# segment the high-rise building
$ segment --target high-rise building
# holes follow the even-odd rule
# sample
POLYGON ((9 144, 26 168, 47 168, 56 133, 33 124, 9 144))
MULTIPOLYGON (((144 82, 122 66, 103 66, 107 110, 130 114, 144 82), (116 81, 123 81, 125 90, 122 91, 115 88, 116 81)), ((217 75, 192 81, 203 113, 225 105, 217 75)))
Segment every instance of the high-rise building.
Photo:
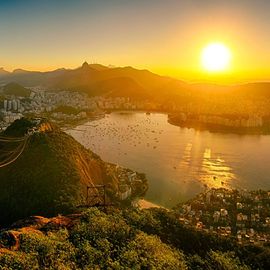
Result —
POLYGON ((4 100, 4 110, 7 111, 8 105, 8 100, 4 100))
POLYGON ((18 100, 14 99, 12 101, 12 109, 15 111, 17 111, 18 107, 17 106, 17 101, 18 100))

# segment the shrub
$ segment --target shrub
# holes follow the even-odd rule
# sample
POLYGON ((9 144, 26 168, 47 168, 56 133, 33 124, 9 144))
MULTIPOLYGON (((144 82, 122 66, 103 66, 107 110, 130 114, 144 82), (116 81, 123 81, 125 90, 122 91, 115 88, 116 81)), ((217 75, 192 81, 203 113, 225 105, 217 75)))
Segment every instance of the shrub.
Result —
POLYGON ((12 252, 8 251, 8 252, 0 254, 0 269, 3 270, 11 270, 9 269, 19 270, 34 269, 32 270, 39 269, 38 261, 35 255, 31 254, 26 254, 22 252, 12 252))

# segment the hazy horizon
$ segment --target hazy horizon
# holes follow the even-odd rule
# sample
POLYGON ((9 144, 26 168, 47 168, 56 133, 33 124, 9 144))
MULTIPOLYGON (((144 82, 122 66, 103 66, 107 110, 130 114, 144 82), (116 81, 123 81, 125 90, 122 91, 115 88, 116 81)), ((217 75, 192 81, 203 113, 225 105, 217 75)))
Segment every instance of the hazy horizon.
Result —
MULTIPOLYGON (((238 80, 227 82, 222 81, 220 82, 214 79, 208 78, 209 79, 197 78, 189 79, 185 79, 181 76, 177 77, 173 75, 168 74, 164 74, 158 73, 146 68, 127 65, 123 66, 116 66, 112 64, 108 65, 107 65, 100 63, 94 63, 96 62, 91 63, 84 61, 90 65, 101 65, 110 68, 122 68, 131 67, 137 70, 146 70, 157 75, 167 77, 185 82, 185 83, 196 84, 200 84, 200 83, 204 84, 210 83, 208 84, 227 85, 236 85, 240 84, 257 83, 266 83, 270 82, 270 77, 269 75, 269 79, 255 79, 257 78, 246 80, 238 80)), ((34 72, 52 72, 54 71, 63 69, 68 70, 72 70, 77 69, 81 67, 83 63, 81 63, 81 64, 74 67, 68 67, 60 66, 53 69, 41 70, 33 69, 33 70, 20 67, 10 70, 8 70, 4 67, 0 67, 0 71, 1 69, 10 73, 11 74, 19 70, 34 72)))
POLYGON ((269 80, 270 76, 269 62, 270 58, 269 50, 270 40, 270 23, 268 19, 268 11, 270 7, 270 2, 264 0, 254 1, 247 0, 235 1, 182 1, 170 0, 165 2, 160 0, 132 1, 115 0, 110 2, 93 0, 89 1, 82 0, 76 1, 52 1, 40 2, 28 0, 23 2, 17 1, 2 1, 0 12, 0 32, 2 37, 0 65, 9 70, 18 68, 43 71, 53 70, 60 67, 75 68, 83 61, 102 63, 106 65, 125 66, 132 66, 139 69, 148 69, 155 73, 187 81, 208 81, 224 83, 233 83, 269 80), (219 73, 209 73, 202 69, 200 59, 202 49, 208 44, 217 41, 223 43, 232 51, 232 59, 229 70, 219 73))

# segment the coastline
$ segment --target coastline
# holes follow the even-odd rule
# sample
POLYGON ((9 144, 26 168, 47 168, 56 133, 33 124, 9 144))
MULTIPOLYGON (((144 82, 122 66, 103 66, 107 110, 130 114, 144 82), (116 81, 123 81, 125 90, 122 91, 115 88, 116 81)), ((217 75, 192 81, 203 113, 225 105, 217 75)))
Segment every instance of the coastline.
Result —
MULTIPOLYGON (((141 198, 144 199, 139 203, 140 207, 145 208, 158 207, 162 207, 150 201, 149 203, 145 198, 141 198)), ((115 110, 111 112, 117 114, 122 112, 125 113, 134 113, 134 114, 138 113, 147 114, 147 112, 146 111, 138 110, 115 110)), ((87 118, 85 119, 83 119, 78 125, 78 123, 73 126, 75 126, 89 122, 97 119, 87 118)), ((162 112, 152 111, 150 113, 154 115, 156 113, 161 113, 164 115, 164 119, 168 114, 166 112, 162 112)), ((169 117, 165 120, 170 124, 171 124, 175 126, 180 126, 176 123, 171 123, 169 117)), ((215 132, 217 133, 220 132, 220 129, 214 129, 215 130, 209 132, 215 132)), ((238 133, 236 134, 243 135, 248 135, 250 134, 242 133, 238 133)), ((200 128, 200 130, 207 130, 209 131, 209 129, 204 128, 200 128)), ((231 132, 223 132, 220 134, 233 133, 231 132)), ((195 129, 194 126, 190 126, 190 128, 195 129)), ((187 127, 185 126, 181 126, 182 128, 187 127)), ((88 125, 92 126, 91 125, 90 122, 88 125)), ((142 172, 145 170, 141 170, 142 172)), ((97 124, 98 126, 98 121, 97 124)), ((68 129, 67 127, 66 129, 68 129)), ((165 125, 165 122, 164 123, 165 125)))
POLYGON ((104 115, 100 115, 93 117, 87 117, 83 119, 76 120, 68 123, 63 124, 59 123, 58 124, 64 132, 65 131, 69 129, 73 129, 77 127, 78 126, 83 125, 89 122, 96 121, 94 120, 99 120, 105 117, 106 114, 102 114, 104 115))
POLYGON ((87 118, 66 122, 65 123, 57 122, 57 123, 64 131, 68 129, 73 129, 88 122, 98 120, 104 118, 106 114, 115 113, 144 113, 148 114, 155 113, 159 113, 164 114, 168 116, 168 122, 169 124, 183 128, 193 129, 197 131, 208 131, 211 133, 230 134, 243 135, 241 136, 248 135, 270 135, 270 126, 254 127, 247 127, 249 128, 241 127, 234 127, 216 124, 206 123, 201 122, 196 120, 192 120, 182 121, 175 119, 174 115, 170 115, 171 113, 167 111, 153 110, 148 111, 144 110, 133 110, 117 109, 107 111, 102 114, 95 115, 86 117, 87 118))
POLYGON ((168 123, 172 125, 177 126, 181 128, 187 128, 191 129, 191 128, 197 131, 208 131, 211 133, 229 134, 242 135, 242 136, 249 135, 270 135, 270 127, 266 128, 262 127, 249 128, 239 127, 232 127, 221 125, 216 124, 204 123, 194 120, 186 121, 178 121, 169 117, 169 113, 168 115, 168 123))
POLYGON ((197 131, 208 131, 211 133, 230 134, 243 135, 241 136, 248 135, 270 135, 270 126, 254 127, 234 127, 216 124, 207 123, 203 123, 196 120, 181 121, 172 117, 171 113, 167 111, 153 110, 133 110, 117 109, 107 111, 101 114, 90 116, 84 119, 76 120, 72 121, 67 124, 59 124, 63 130, 72 129, 78 126, 86 123, 104 118, 106 114, 115 113, 144 113, 148 114, 155 113, 159 113, 167 115, 169 124, 182 128, 186 128, 193 129, 197 131))
POLYGON ((136 200, 138 201, 135 200, 134 202, 135 206, 136 206, 141 209, 157 208, 168 209, 164 207, 157 204, 151 202, 143 198, 140 199, 136 200))

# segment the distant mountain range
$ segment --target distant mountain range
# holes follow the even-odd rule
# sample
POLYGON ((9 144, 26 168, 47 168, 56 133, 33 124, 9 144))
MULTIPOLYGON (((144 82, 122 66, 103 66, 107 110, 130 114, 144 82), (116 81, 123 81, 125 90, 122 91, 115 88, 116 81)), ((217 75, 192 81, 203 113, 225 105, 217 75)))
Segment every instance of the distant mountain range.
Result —
POLYGON ((86 61, 81 67, 74 69, 59 69, 47 72, 29 71, 18 69, 12 72, 8 72, 0 68, 0 85, 4 85, 10 83, 18 83, 25 87, 43 86, 48 89, 61 90, 73 90, 86 92, 91 96, 104 94, 112 96, 127 96, 135 98, 163 99, 174 100, 181 99, 188 96, 197 96, 202 94, 212 94, 214 89, 215 94, 228 94, 254 96, 264 96, 270 99, 270 82, 253 83, 231 86, 224 86, 213 84, 192 84, 168 77, 158 75, 146 70, 139 70, 132 67, 115 67, 111 68, 98 64, 88 64, 86 61))
POLYGON ((140 70, 130 67, 122 67, 111 68, 98 64, 89 64, 85 61, 82 66, 76 69, 59 69, 47 72, 31 71, 21 70, 23 69, 17 69, 12 72, 8 72, 3 69, 0 69, 0 84, 6 84, 12 82, 18 83, 24 86, 32 86, 43 85, 49 87, 53 87, 73 89, 73 88, 84 87, 85 89, 103 81, 106 83, 109 80, 119 79, 121 82, 121 78, 130 79, 137 87, 139 86, 151 89, 159 87, 162 82, 166 83, 172 80, 172 79, 160 76, 145 70, 140 70))

